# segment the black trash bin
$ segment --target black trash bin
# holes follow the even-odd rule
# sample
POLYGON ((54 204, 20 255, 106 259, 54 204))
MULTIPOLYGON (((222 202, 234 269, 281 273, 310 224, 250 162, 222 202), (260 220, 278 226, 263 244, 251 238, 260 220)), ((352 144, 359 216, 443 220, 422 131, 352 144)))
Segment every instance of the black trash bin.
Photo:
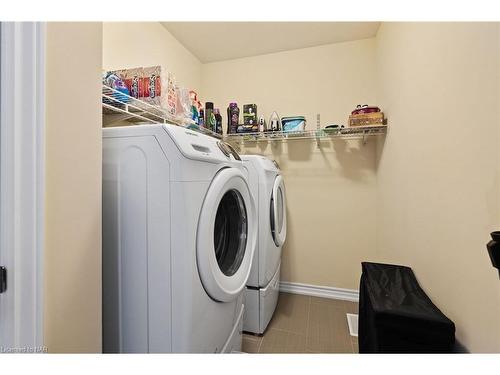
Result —
POLYGON ((455 325, 432 302, 419 285, 411 268, 403 266, 363 262, 360 286, 359 317, 359 329, 358 336, 360 353, 448 353, 452 352, 455 340, 455 325))

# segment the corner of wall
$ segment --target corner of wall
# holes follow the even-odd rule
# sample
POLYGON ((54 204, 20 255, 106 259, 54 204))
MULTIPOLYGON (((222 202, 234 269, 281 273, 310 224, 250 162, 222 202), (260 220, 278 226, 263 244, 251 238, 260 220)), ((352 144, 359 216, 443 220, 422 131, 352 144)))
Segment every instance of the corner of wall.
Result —
POLYGON ((491 267, 485 247, 489 233, 500 220, 500 179, 495 177, 491 170, 500 171, 500 109, 492 114, 491 108, 500 107, 499 24, 454 22, 450 23, 383 23, 377 33, 377 100, 387 115, 389 127, 383 150, 379 148, 380 160, 377 172, 378 198, 378 230, 377 251, 382 261, 407 265, 412 267, 422 287, 438 307, 456 323, 458 339, 473 352, 500 352, 500 284, 497 273, 491 267), (461 111, 448 111, 453 107, 459 107, 461 111), (492 81, 496 73, 498 78, 492 81))
POLYGON ((160 65, 173 74, 180 86, 196 89, 201 88, 201 61, 183 45, 159 22, 103 22, 103 48, 102 65, 104 69, 111 70, 136 67, 160 65))

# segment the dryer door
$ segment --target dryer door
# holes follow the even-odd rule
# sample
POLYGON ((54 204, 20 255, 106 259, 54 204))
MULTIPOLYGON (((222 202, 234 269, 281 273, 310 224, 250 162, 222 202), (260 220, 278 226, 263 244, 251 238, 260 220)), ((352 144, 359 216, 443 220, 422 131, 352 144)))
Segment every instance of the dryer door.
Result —
POLYGON ((272 193, 271 202, 271 229, 276 246, 281 246, 285 243, 287 227, 286 216, 286 207, 285 192, 284 181, 281 175, 278 175, 275 180, 272 193))
POLYGON ((227 168, 220 171, 215 177, 211 184, 204 201, 200 215, 197 232, 197 260, 198 270, 204 287, 208 294, 215 300, 225 302, 235 299, 245 287, 250 272, 252 260, 256 245, 257 233, 257 221, 255 204, 243 174, 238 168, 227 168))

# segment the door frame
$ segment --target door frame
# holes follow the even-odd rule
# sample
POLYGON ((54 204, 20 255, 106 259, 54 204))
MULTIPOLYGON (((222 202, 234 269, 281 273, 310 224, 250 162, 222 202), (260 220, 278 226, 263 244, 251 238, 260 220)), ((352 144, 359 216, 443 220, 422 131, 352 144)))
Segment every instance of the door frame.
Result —
POLYGON ((45 72, 46 24, 39 22, 0 22, 0 224, 0 264, 7 268, 7 290, 0 295, 0 351, 21 352, 34 352, 45 351, 43 344, 43 278, 45 163, 45 72))

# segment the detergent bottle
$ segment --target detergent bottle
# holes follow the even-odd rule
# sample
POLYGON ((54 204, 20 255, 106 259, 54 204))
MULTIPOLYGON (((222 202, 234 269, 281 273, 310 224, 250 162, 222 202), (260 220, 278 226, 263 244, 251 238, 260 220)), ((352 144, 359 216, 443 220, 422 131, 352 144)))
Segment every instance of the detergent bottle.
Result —
POLYGON ((237 130, 239 122, 239 113, 240 111, 238 107, 236 102, 231 102, 228 108, 227 107, 228 123, 227 134, 235 133, 238 131, 237 130))
POLYGON ((218 108, 216 108, 215 110, 214 108, 215 124, 215 132, 222 135, 223 131, 222 124, 222 117, 218 108))

